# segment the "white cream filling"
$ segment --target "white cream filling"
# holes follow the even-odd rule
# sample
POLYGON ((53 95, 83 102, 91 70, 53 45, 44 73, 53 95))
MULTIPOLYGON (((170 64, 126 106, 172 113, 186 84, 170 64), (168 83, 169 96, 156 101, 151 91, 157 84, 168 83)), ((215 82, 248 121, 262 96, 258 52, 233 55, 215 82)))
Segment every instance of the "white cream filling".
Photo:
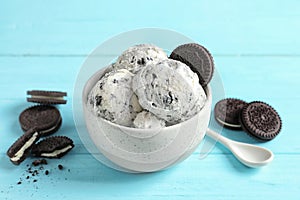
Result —
POLYGON ((221 120, 218 118, 216 118, 218 122, 220 122, 222 124, 230 127, 239 128, 241 127, 241 125, 237 125, 226 123, 226 122, 221 120))
POLYGON ((25 143, 19 151, 15 154, 14 155, 11 159, 11 161, 17 161, 23 156, 25 151, 33 144, 38 136, 38 132, 35 132, 31 138, 25 143))
POLYGON ((31 98, 46 99, 50 99, 48 98, 55 100, 64 100, 64 98, 62 97, 53 97, 45 96, 35 95, 31 95, 31 98))
POLYGON ((40 134, 45 134, 52 131, 52 130, 56 129, 58 125, 61 121, 60 119, 57 124, 51 128, 46 130, 40 131, 40 134))
POLYGON ((70 149, 72 149, 72 145, 68 145, 68 146, 62 149, 53 151, 54 152, 48 153, 42 153, 41 156, 48 157, 54 157, 69 150, 70 149))

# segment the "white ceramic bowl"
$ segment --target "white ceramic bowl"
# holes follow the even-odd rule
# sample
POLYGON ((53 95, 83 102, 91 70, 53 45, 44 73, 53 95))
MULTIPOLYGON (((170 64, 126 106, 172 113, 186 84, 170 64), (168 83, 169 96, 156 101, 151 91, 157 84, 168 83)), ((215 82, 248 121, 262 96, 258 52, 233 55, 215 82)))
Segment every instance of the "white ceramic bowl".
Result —
POLYGON ((96 116, 87 109, 87 98, 89 93, 93 87, 100 78, 105 73, 105 69, 101 69, 94 74, 87 82, 83 91, 83 108, 85 120, 89 135, 95 145, 104 156, 117 165, 132 171, 141 172, 148 172, 157 171, 169 167, 182 161, 188 157, 202 141, 209 123, 212 99, 211 91, 209 87, 205 88, 207 99, 204 106, 200 112, 190 119, 184 122, 157 130, 131 128, 118 125, 96 116))

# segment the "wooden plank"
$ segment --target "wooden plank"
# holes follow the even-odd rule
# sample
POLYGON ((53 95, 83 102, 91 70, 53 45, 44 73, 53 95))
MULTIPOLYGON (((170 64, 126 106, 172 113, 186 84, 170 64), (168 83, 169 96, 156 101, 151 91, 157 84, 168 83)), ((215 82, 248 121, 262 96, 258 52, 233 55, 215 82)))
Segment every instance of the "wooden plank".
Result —
POLYGON ((51 1, 33 1, 29 6, 28 2, 12 1, 1 5, 0 20, 0 55, 18 56, 23 55, 72 55, 86 55, 99 44, 116 34, 142 27, 155 27, 174 30, 183 34, 208 47, 214 54, 223 55, 270 55, 295 56, 300 56, 298 35, 300 28, 299 24, 300 2, 296 0, 290 0, 278 3, 256 0, 249 2, 245 2, 237 0, 224 1, 220 0, 204 1, 177 1, 173 2, 155 0, 150 3, 136 0, 124 1, 102 1, 90 0, 83 3, 68 0, 63 2, 59 2, 59 6, 51 1))
POLYGON ((2 167, 1 180, 6 180, 5 182, 1 181, 0 188, 0 196, 9 199, 23 198, 24 199, 35 198, 54 199, 52 198, 67 199, 115 199, 119 198, 126 199, 187 199, 257 199, 265 199, 266 197, 274 199, 280 199, 284 198, 293 199, 297 199, 299 192, 299 186, 297 178, 295 176, 298 172, 299 155, 279 155, 280 162, 274 161, 271 165, 261 169, 250 169, 240 165, 231 155, 211 155, 203 160, 199 160, 196 154, 194 155, 180 165, 163 172, 137 175, 117 172, 105 167, 88 155, 79 155, 69 154, 64 159, 58 160, 49 160, 49 164, 43 168, 50 171, 48 176, 42 173, 45 170, 39 170, 40 175, 26 179, 27 174, 25 164, 30 163, 31 159, 27 160, 22 166, 15 167, 8 163, 3 163, 3 158, 1 158, 2 167), (61 171, 57 169, 57 164, 62 164, 65 169, 61 171), (17 184, 21 177, 22 184, 18 185, 17 184), (33 183, 34 178, 38 181, 33 183))

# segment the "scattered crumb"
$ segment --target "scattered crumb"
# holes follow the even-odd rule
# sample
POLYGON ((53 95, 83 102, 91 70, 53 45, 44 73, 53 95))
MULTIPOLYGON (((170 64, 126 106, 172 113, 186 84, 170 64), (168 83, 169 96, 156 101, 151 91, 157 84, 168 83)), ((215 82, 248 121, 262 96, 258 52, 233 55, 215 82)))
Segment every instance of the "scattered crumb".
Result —
POLYGON ((48 164, 46 159, 38 159, 32 162, 33 167, 34 166, 37 166, 41 164, 47 165, 48 164))
MULTIPOLYGON (((29 164, 26 165, 26 169, 25 171, 21 176, 18 182, 17 181, 17 185, 22 185, 20 184, 28 183, 28 184, 37 182, 41 176, 43 174, 47 176, 51 173, 52 175, 52 171, 57 170, 55 171, 59 170, 60 171, 66 169, 69 173, 70 171, 70 169, 69 168, 65 168, 62 164, 58 164, 56 168, 55 167, 51 169, 50 170, 49 166, 44 166, 48 164, 48 163, 46 159, 37 159, 32 162, 31 165, 29 164)), ((67 177, 62 178, 62 180, 68 180, 67 177)), ((34 183, 34 188, 35 186, 37 190, 38 188, 34 183)), ((56 180, 61 180, 60 177, 56 180)), ((50 178, 51 181, 54 181, 52 180, 54 179, 50 178)))
POLYGON ((60 163, 58 166, 59 171, 60 170, 64 169, 63 168, 63 167, 60 163))

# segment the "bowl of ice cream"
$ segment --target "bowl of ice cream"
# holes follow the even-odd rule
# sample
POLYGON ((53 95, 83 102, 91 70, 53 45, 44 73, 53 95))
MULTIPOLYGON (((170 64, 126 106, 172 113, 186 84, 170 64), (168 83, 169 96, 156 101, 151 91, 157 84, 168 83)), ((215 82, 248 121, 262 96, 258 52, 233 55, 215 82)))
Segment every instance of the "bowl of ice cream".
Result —
POLYGON ((125 50, 115 63, 99 70, 90 77, 84 86, 82 97, 84 117, 89 136, 94 144, 101 153, 113 163, 123 168, 137 172, 152 172, 167 168, 182 161, 189 156, 202 141, 209 123, 212 100, 211 90, 209 86, 202 88, 196 75, 183 63, 169 59, 161 49, 152 45, 138 45, 125 50))

